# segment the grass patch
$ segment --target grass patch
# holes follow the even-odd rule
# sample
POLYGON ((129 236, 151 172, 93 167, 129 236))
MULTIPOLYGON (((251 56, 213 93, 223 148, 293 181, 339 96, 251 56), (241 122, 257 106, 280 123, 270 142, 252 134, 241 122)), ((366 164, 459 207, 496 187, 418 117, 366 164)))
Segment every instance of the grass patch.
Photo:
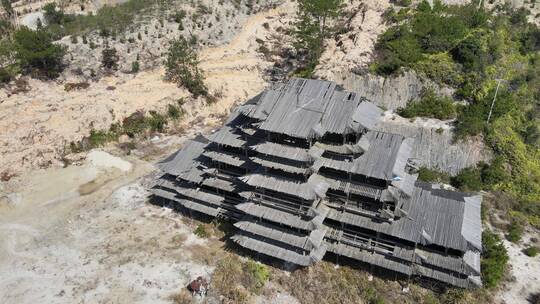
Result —
MULTIPOLYGON (((89 136, 85 137, 80 142, 71 142, 68 148, 71 153, 77 153, 95 148, 100 147, 110 142, 118 140, 120 136, 125 134, 132 138, 154 132, 164 132, 170 120, 176 120, 181 118, 183 112, 180 101, 177 105, 170 105, 165 113, 159 113, 155 111, 149 111, 147 115, 142 111, 137 111, 124 119, 119 123, 115 123, 110 126, 109 130, 96 130, 92 129, 89 136), (171 106, 175 109, 171 111, 171 106)), ((133 147, 133 142, 129 144, 133 147)))
POLYGON ((512 220, 508 229, 508 234, 507 232, 506 238, 510 241, 514 243, 518 243, 521 239, 523 235, 524 231, 524 228, 522 222, 517 218, 512 219, 512 220))
POLYGON ((228 254, 219 260, 213 273, 210 291, 224 297, 226 302, 233 303, 248 303, 252 295, 260 294, 267 281, 270 279, 270 272, 267 266, 258 263, 251 260, 243 261, 238 256, 231 254, 228 254))

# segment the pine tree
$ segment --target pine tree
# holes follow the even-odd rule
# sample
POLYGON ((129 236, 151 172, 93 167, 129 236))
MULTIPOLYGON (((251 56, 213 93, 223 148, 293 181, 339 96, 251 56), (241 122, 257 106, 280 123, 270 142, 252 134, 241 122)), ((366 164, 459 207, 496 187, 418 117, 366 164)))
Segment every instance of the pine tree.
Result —
POLYGON ((177 39, 172 41, 168 51, 167 58, 165 62, 166 72, 166 77, 172 81, 187 88, 195 97, 202 96, 208 96, 208 90, 204 82, 203 72, 198 67, 199 62, 197 54, 188 41, 182 37, 177 39))
POLYGON ((307 64, 314 67, 317 63, 323 50, 324 39, 328 37, 330 32, 328 25, 329 21, 339 16, 342 5, 342 0, 298 0, 298 4, 297 19, 293 33, 296 40, 294 45, 299 53, 306 53, 307 57, 307 64))

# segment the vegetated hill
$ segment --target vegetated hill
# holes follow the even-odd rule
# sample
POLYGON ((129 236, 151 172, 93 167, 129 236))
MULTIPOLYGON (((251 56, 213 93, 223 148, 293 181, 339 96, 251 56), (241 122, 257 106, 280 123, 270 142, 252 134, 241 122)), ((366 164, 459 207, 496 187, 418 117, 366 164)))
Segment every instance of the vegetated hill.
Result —
POLYGON ((104 73, 100 68, 102 51, 107 47, 115 49, 118 54, 118 70, 124 73, 132 73, 134 61, 138 63, 139 70, 158 66, 162 63, 169 41, 179 36, 185 37, 197 48, 222 44, 232 38, 249 15, 276 5, 279 1, 268 0, 256 1, 243 1, 203 0, 195 2, 174 1, 152 1, 130 0, 120 2, 114 6, 103 6, 93 12, 84 5, 84 10, 71 5, 64 9, 60 2, 49 1, 48 5, 40 2, 34 4, 42 4, 39 18, 24 22, 24 15, 19 17, 19 22, 25 23, 31 28, 36 29, 39 25, 50 37, 66 47, 65 72, 61 75, 62 79, 77 77, 87 79, 99 77, 104 73))

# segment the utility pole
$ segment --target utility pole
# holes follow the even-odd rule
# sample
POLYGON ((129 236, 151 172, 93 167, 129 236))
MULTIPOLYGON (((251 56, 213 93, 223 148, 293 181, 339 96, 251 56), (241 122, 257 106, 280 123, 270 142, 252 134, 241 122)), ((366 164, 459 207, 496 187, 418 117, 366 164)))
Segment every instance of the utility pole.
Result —
POLYGON ((498 82, 495 93, 490 109, 487 120, 486 124, 487 123, 489 123, 492 113, 493 108, 495 103, 499 88, 501 83, 504 79, 497 79, 498 82))

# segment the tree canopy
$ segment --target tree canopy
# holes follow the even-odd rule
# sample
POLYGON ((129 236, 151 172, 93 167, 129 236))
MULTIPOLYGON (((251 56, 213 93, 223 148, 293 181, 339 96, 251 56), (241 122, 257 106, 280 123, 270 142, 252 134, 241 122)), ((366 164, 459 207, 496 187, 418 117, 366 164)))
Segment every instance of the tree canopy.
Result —
POLYGON ((297 19, 294 26, 293 35, 295 38, 294 46, 298 53, 305 55, 307 70, 313 70, 317 63, 323 50, 323 44, 324 40, 329 34, 329 29, 328 22, 338 16, 342 6, 342 0, 298 0, 298 4, 297 19))
POLYGON ((62 46, 54 44, 48 34, 43 31, 34 31, 24 27, 15 32, 13 36, 15 51, 15 57, 25 72, 33 72, 35 76, 44 76, 48 78, 56 78, 63 67, 62 60, 65 54, 65 50, 62 46))
POLYGON ((208 96, 208 90, 204 82, 204 77, 202 72, 198 66, 199 62, 198 57, 196 52, 185 38, 181 37, 172 41, 168 50, 165 62, 166 72, 166 77, 179 85, 186 87, 195 97, 202 96, 208 96))

